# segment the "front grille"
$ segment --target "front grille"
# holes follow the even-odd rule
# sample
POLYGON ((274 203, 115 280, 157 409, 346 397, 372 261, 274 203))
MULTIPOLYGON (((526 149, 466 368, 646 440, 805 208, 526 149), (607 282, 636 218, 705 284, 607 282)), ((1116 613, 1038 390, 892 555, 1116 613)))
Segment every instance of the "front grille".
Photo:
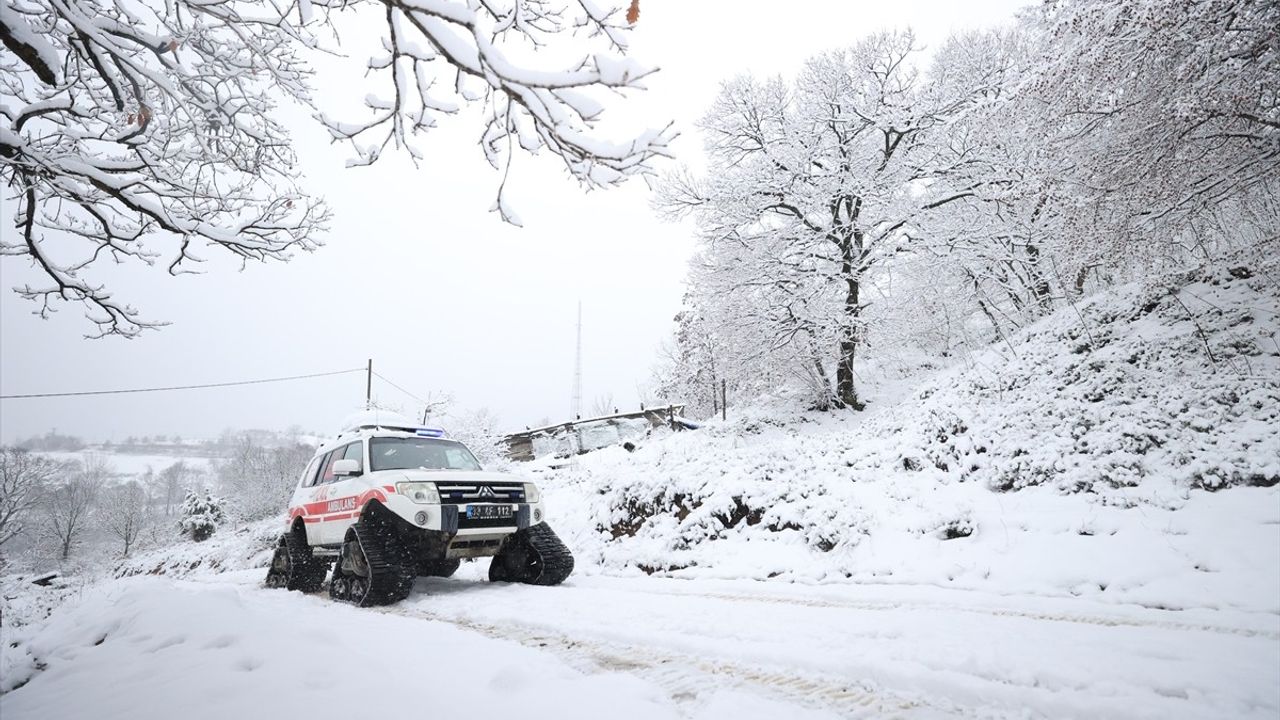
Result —
POLYGON ((498 503, 525 502, 524 484, 507 482, 493 483, 479 483, 457 482, 436 482, 442 503, 453 502, 493 502, 498 503))

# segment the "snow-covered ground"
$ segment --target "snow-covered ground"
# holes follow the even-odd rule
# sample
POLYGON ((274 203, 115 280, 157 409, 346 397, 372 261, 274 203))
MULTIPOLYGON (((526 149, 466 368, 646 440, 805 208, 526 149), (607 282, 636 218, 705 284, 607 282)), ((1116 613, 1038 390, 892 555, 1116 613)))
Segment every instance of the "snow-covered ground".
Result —
POLYGON ((1087 601, 1003 595, 923 586, 806 586, 743 581, 576 577, 557 589, 493 584, 478 580, 479 562, 449 580, 421 580, 411 599, 388 609, 359 609, 332 603, 323 596, 263 590, 259 570, 180 580, 149 577, 124 579, 91 591, 37 630, 12 633, 24 656, 6 659, 6 676, 27 683, 0 698, 0 711, 7 720, 86 717, 109 719, 279 717, 299 712, 315 718, 388 717, 678 718, 989 717, 1273 718, 1280 710, 1280 623, 1274 613, 1200 610, 1176 613, 1087 601))

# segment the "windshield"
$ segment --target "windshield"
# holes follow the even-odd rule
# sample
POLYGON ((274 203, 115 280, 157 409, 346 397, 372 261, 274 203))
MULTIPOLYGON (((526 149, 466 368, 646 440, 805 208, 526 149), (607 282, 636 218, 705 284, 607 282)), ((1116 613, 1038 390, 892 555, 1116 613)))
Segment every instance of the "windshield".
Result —
POLYGON ((481 467, 469 450, 463 445, 455 441, 427 438, 371 438, 369 447, 370 463, 372 471, 403 469, 450 470, 480 471, 481 467))

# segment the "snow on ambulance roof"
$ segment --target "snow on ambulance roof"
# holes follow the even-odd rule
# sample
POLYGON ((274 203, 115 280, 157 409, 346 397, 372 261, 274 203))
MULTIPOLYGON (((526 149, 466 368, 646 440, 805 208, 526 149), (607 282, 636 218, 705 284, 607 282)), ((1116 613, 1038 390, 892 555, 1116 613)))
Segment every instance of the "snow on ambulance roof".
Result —
POLYGON ((340 425, 340 431, 345 432, 372 427, 397 428, 415 429, 419 427, 419 423, 401 414, 385 410, 371 409, 365 409, 354 413, 346 417, 340 425))
POLYGON ((354 413, 346 418, 341 425, 341 430, 338 435, 338 439, 367 430, 379 430, 409 433, 422 437, 445 438, 447 433, 441 428, 437 427, 424 426, 415 421, 397 413, 372 409, 354 413))

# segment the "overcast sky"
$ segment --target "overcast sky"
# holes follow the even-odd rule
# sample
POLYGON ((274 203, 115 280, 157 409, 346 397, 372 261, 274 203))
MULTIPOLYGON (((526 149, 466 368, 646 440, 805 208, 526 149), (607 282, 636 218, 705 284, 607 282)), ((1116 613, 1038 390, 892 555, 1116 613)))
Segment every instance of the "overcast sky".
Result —
MULTIPOLYGON (((344 169, 349 149, 330 145, 325 134, 299 113, 294 132, 308 190, 327 199, 334 216, 323 248, 288 262, 239 266, 211 253, 205 275, 171 278, 160 269, 127 268, 95 275, 150 318, 173 324, 135 340, 88 340, 79 307, 66 307, 51 320, 39 320, 10 287, 41 281, 25 258, 0 258, 0 389, 4 394, 108 389, 225 381, 357 368, 373 357, 375 369, 419 396, 448 391, 459 408, 489 408, 511 429, 568 415, 573 377, 576 307, 583 303, 583 405, 609 394, 622 409, 635 406, 680 303, 686 264, 694 246, 689 227, 661 222, 650 210, 648 189, 641 180, 614 191, 583 193, 551 159, 517 156, 510 197, 525 227, 507 227, 488 211, 499 177, 488 168, 474 142, 480 128, 463 116, 444 124, 421 143, 427 159, 417 169, 402 156, 387 156, 372 168, 344 169)), ((661 68, 647 92, 609 107, 620 123, 673 121, 684 135, 674 145, 681 162, 699 165, 700 139, 693 127, 723 80, 739 73, 790 75, 815 52, 840 47, 878 29, 911 26, 922 44, 935 47, 951 32, 1003 23, 1025 2, 1006 0, 981 3, 937 1, 744 3, 725 0, 641 0, 641 19, 633 34, 633 57, 661 68)), ((227 389, 82 398, 0 401, 0 436, 5 442, 53 428, 99 440, 160 433, 210 437, 227 428, 300 426, 325 433, 364 401, 364 377, 355 373, 330 378, 227 389)), ((318 77, 319 96, 328 109, 351 117, 368 88, 358 81, 364 58, 356 56, 346 70, 318 77)), ((380 401, 418 413, 417 402, 374 379, 380 401)), ((11 204, 4 204, 0 232, 13 233, 11 204)))

